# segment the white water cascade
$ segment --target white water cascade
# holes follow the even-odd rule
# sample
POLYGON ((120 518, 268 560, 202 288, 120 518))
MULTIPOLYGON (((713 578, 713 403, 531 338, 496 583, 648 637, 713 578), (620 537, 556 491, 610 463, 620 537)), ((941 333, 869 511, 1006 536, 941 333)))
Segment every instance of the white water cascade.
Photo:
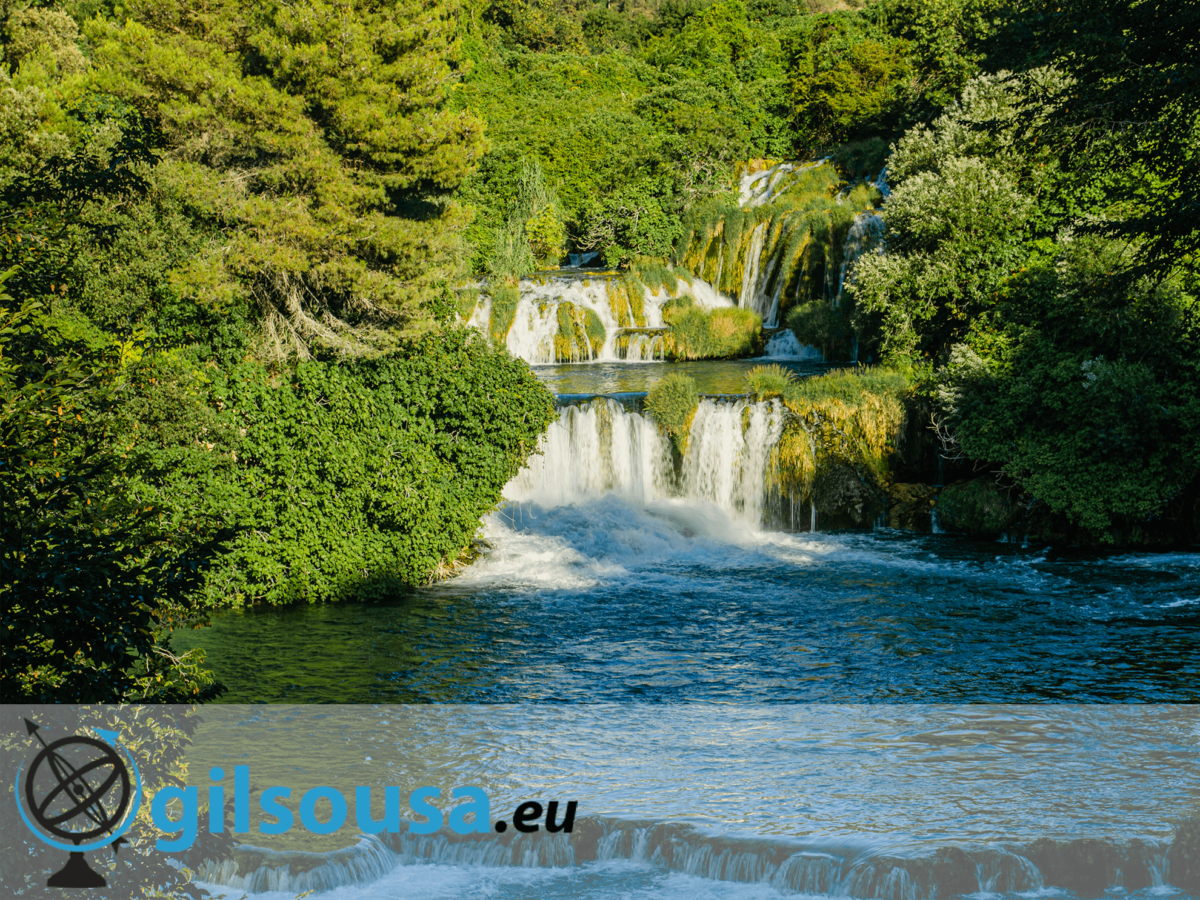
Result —
POLYGON ((820 350, 810 345, 800 343, 790 329, 786 329, 774 335, 768 342, 763 354, 763 359, 774 360, 803 361, 821 361, 823 357, 820 350))
POLYGON ((779 402, 752 403, 746 400, 702 399, 695 414, 678 474, 675 469, 669 441, 649 417, 610 398, 598 398, 562 407, 558 422, 552 423, 537 455, 504 489, 505 500, 528 502, 544 507, 560 506, 596 498, 604 494, 616 494, 639 506, 674 497, 710 503, 756 528, 761 523, 768 463, 783 430, 785 411, 779 402))
POLYGON ((842 260, 833 297, 839 298, 855 262, 867 253, 882 249, 882 242, 884 230, 884 222, 877 213, 862 213, 855 218, 847 234, 842 260))
MULTIPOLYGON (((663 307, 673 297, 687 294, 701 309, 732 307, 735 303, 701 279, 679 280, 675 294, 664 288, 654 291, 642 286, 642 295, 636 305, 625 290, 615 290, 612 273, 552 275, 522 279, 518 285, 519 299, 505 341, 510 354, 534 365, 562 362, 615 361, 646 361, 665 358, 663 307), (571 316, 593 314, 605 330, 603 342, 597 349, 585 341, 568 339, 565 346, 555 341, 562 336, 560 308, 569 303, 571 316)), ((466 324, 489 332, 496 305, 485 289, 466 324)))
MULTIPOLYGON (((936 848, 911 856, 880 852, 835 841, 813 845, 785 839, 708 835, 680 822, 660 823, 589 817, 576 822, 572 833, 458 837, 441 833, 419 837, 406 832, 362 837, 357 847, 321 854, 243 848, 240 860, 206 861, 197 868, 198 880, 209 885, 224 886, 251 893, 323 891, 346 885, 366 885, 404 867, 432 864, 457 867, 572 868, 581 865, 626 860, 716 881, 768 885, 781 893, 887 900, 924 900, 983 891, 989 895, 1047 891, 1047 878, 1030 859, 1037 847, 936 848)), ((1124 889, 1163 885, 1168 844, 1136 840, 1113 846, 1113 886, 1124 889)), ((1089 868, 1106 866, 1079 854, 1075 869, 1056 872, 1060 880, 1095 879, 1089 868)))

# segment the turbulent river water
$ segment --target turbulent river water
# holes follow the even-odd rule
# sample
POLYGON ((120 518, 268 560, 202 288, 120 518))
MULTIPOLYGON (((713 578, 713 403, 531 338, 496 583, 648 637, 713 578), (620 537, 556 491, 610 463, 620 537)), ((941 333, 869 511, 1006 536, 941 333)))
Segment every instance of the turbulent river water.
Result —
POLYGON ((501 796, 551 788, 587 798, 600 844, 586 855, 564 836, 504 844, 368 839, 308 877, 279 880, 285 861, 262 857, 259 875, 212 867, 206 880, 289 900, 302 889, 331 890, 339 900, 403 897, 773 897, 795 893, 903 900, 961 895, 1042 897, 1052 894, 1058 857, 1033 841, 1112 838, 1116 862, 1092 872, 1103 890, 1152 895, 1179 893, 1163 882, 1172 823, 1200 798, 1195 767, 1200 718, 1194 708, 1115 705, 1200 703, 1200 556, 1187 553, 1102 553, 891 531, 829 533, 769 490, 768 457, 784 421, 781 406, 734 397, 746 366, 693 366, 703 394, 684 459, 675 466, 666 442, 641 410, 641 394, 672 365, 609 363, 538 368, 561 402, 540 454, 506 489, 504 505, 484 521, 485 553, 453 580, 386 601, 221 612, 208 629, 177 635, 177 647, 202 646, 233 703, 471 704, 447 731, 448 706, 401 739, 360 724, 337 733, 381 742, 367 759, 413 759, 423 741, 457 757, 456 784, 474 772, 502 770, 501 796), (927 704, 1000 704, 1022 706, 941 709, 927 704))
MULTIPOLYGON (((1200 694, 1200 555, 1185 553, 1095 553, 880 530, 869 533, 824 533, 806 511, 773 508, 763 480, 769 449, 782 424, 779 407, 731 399, 703 400, 680 474, 673 474, 667 444, 637 407, 637 397, 667 366, 539 367, 558 393, 568 396, 539 456, 506 490, 506 503, 483 524, 491 550, 450 582, 376 604, 351 603, 221 612, 208 629, 178 635, 179 647, 202 646, 233 702, 481 702, 624 700, 907 702, 1197 702, 1200 694), (619 378, 617 399, 589 398, 598 386, 619 378)), ((727 393, 745 366, 697 365, 702 391, 727 393)))

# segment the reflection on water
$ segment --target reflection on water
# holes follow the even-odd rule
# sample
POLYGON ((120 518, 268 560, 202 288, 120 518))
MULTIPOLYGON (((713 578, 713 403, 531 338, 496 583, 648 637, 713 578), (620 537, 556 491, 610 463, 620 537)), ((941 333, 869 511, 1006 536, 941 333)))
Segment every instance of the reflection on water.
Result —
POLYGON ((1200 555, 1182 553, 1111 556, 1033 552, 1008 544, 974 542, 948 535, 874 534, 793 534, 758 532, 710 507, 668 502, 646 507, 609 497, 553 508, 515 504, 488 519, 486 533, 495 548, 458 579, 379 604, 354 603, 219 612, 210 628, 177 634, 178 648, 205 647, 210 665, 231 689, 225 700, 245 702, 468 702, 649 700, 890 702, 1196 702, 1200 695, 1200 555))
POLYGON ((573 704, 557 705, 374 707, 207 707, 187 758, 191 782, 202 787, 210 765, 246 764, 252 784, 288 786, 292 808, 302 793, 319 783, 352 798, 355 786, 396 786, 402 798, 421 785, 448 789, 469 783, 488 792, 488 823, 506 817, 525 799, 575 798, 581 813, 572 834, 417 836, 401 831, 361 840, 352 824, 329 836, 325 856, 298 854, 293 835, 259 836, 255 804, 250 805, 253 843, 272 842, 268 850, 243 849, 239 860, 201 865, 201 880, 289 900, 306 889, 342 900, 388 900, 408 896, 560 898, 672 896, 686 888, 696 897, 850 896, 878 900, 923 900, 960 895, 1026 897, 1050 894, 1178 896, 1163 880, 1174 821, 1198 801, 1197 708, 1178 706, 844 706, 765 704, 573 704))
MULTIPOLYGON (((557 705, 293 706, 215 706, 200 710, 201 725, 187 754, 193 784, 204 786, 210 765, 248 764, 255 784, 292 786, 294 801, 311 785, 332 785, 351 797, 354 785, 398 785, 404 798, 419 786, 477 785, 489 794, 494 818, 501 818, 527 798, 576 798, 583 816, 687 823, 710 835, 782 838, 801 846, 846 852, 910 852, 946 843, 973 844, 1095 837, 1169 839, 1173 820, 1200 800, 1200 708, 1184 706, 701 704, 622 703, 557 705)), ((357 833, 352 818, 343 831, 349 845, 357 833)))

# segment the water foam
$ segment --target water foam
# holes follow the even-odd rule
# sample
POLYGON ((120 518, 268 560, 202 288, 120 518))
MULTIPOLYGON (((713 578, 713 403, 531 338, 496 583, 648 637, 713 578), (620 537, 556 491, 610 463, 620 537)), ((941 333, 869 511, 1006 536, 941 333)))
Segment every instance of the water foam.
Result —
POLYGON ((241 847, 232 860, 203 863, 196 872, 202 882, 268 896, 314 889, 357 900, 401 896, 420 884, 423 896, 439 896, 442 889, 481 888, 480 882, 520 889, 536 886, 540 895, 574 896, 581 883, 598 874, 601 882, 635 872, 639 882, 663 884, 662 872, 682 874, 688 887, 712 890, 715 882, 758 886, 756 893, 720 890, 720 896, 762 896, 767 887, 777 896, 801 894, 884 900, 928 900, 948 896, 993 897, 1006 894, 1045 896, 1048 879, 1030 857, 1044 858, 1055 883, 1073 888, 1093 882, 1135 891, 1162 887, 1168 844, 1134 839, 1126 844, 1092 842, 1078 845, 1040 842, 1024 847, 941 847, 911 855, 895 855, 839 843, 827 844, 704 833, 687 824, 589 817, 579 821, 571 834, 547 834, 452 837, 444 833, 416 837, 403 831, 380 838, 364 836, 356 847, 324 854, 278 852, 241 847), (324 855, 328 861, 292 875, 291 865, 310 866, 324 855), (1063 869, 1061 859, 1077 860, 1063 869))

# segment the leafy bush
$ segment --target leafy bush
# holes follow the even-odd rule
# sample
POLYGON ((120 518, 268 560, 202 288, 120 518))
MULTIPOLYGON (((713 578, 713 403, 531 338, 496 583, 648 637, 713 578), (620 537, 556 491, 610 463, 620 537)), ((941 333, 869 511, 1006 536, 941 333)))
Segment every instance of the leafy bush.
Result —
POLYGON ((422 585, 454 563, 475 537, 480 517, 496 505, 502 489, 524 463, 554 416, 552 397, 523 363, 464 330, 425 337, 386 356, 349 363, 305 362, 277 382, 260 365, 244 364, 214 387, 214 396, 241 437, 231 449, 237 461, 229 477, 237 494, 230 501, 230 515, 246 529, 208 576, 203 593, 210 604, 315 601, 389 593, 408 585, 422 585))
POLYGON ((647 394, 645 405, 659 428, 669 435, 681 454, 685 451, 690 428, 699 403, 699 396, 695 380, 683 374, 672 373, 655 383, 647 394))
POLYGON ((751 369, 745 377, 746 390, 757 400, 764 400, 783 395, 791 386, 795 380, 794 373, 778 364, 756 366, 751 369))
POLYGON ((786 316, 786 324, 793 332, 800 343, 817 347, 826 360, 832 361, 849 359, 852 347, 854 332, 847 317, 825 300, 815 300, 792 308, 786 316))
POLYGON ((624 187, 613 195, 588 202, 581 210, 581 236, 578 242, 580 249, 599 251, 608 265, 615 267, 628 262, 635 257, 667 257, 681 230, 678 218, 664 210, 661 199, 648 184, 635 184, 624 187))
POLYGON ((1014 276, 1000 296, 995 315, 975 321, 965 344, 956 346, 942 375, 939 395, 946 421, 961 449, 968 457, 997 464, 1025 490, 1101 542, 1118 542, 1134 525, 1164 512, 1187 492, 1200 474, 1200 340, 1194 320, 1197 301, 1175 280, 1129 282, 1119 274, 1125 247, 1078 239, 1066 245, 1058 258, 1014 276))
POLYGON ((887 358, 898 359, 940 354, 965 333, 968 322, 991 306, 1000 284, 1029 254, 1023 245, 1031 204, 1012 179, 987 161, 967 157, 948 160, 938 173, 924 172, 907 179, 893 191, 884 207, 887 253, 866 255, 856 263, 854 281, 845 288, 860 309, 883 316, 882 350, 887 358))
MULTIPOLYGON (((63 735, 99 727, 119 732, 121 744, 135 761, 144 797, 153 797, 162 787, 185 787, 189 781, 187 749, 199 724, 198 707, 188 704, 122 705, 89 704, 72 708, 17 704, 6 694, 5 712, 14 724, 0 738, 0 767, 13 773, 27 763, 37 740, 18 724, 25 718, 46 729, 38 735, 48 742, 63 735)), ((71 891, 75 897, 119 896, 153 898, 157 900, 193 900, 206 894, 194 881, 191 869, 199 862, 197 851, 202 847, 211 859, 231 856, 235 841, 231 832, 201 833, 187 857, 188 867, 178 867, 179 857, 155 851, 155 842, 163 836, 147 815, 137 815, 124 835, 120 854, 96 854, 88 861, 109 883, 110 889, 71 891)), ((23 818, 13 813, 0 818, 0 894, 17 897, 43 891, 48 876, 63 866, 61 850, 31 838, 23 818)))
POLYGON ((169 640, 173 628, 202 621, 186 599, 225 536, 214 519, 180 502, 148 503, 143 485, 196 453, 189 446, 164 455, 122 427, 122 404, 135 388, 130 381, 137 376, 112 346, 96 352, 67 339, 33 302, 17 310, 0 291, 0 508, 0 604, 5 612, 0 637, 0 692, 8 701, 57 702, 189 701, 211 697, 221 690, 200 667, 202 653, 173 654, 169 640))

